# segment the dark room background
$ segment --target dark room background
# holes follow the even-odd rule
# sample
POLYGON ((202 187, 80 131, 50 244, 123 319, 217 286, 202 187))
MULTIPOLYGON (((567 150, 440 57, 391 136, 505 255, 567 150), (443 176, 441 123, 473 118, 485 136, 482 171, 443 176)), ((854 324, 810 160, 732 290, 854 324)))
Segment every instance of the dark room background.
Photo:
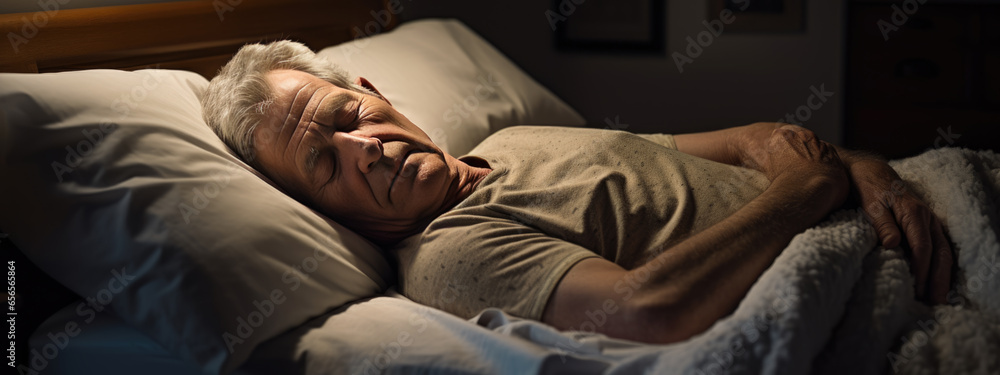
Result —
MULTIPOLYGON (((1000 67, 1000 39, 995 31, 1000 22, 997 2, 975 1, 801 1, 801 26, 798 31, 755 31, 733 30, 741 15, 701 49, 699 54, 679 70, 673 53, 689 56, 685 48, 721 16, 708 0, 662 1, 664 43, 659 53, 568 51, 556 49, 550 11, 566 17, 568 22, 588 5, 598 7, 604 0, 513 0, 509 1, 401 0, 403 21, 431 17, 453 17, 463 21, 581 113, 592 127, 604 127, 611 123, 630 131, 678 133, 709 130, 761 121, 794 120, 816 132, 822 138, 838 144, 878 150, 892 157, 911 155, 928 148, 945 146, 996 147, 1000 120, 1000 81, 993 71, 1000 67)), ((566 23, 557 17, 556 28, 566 23)))
MULTIPOLYGON (((823 139, 846 146, 877 151, 891 158, 907 156, 938 146, 1000 149, 1000 1, 992 0, 536 0, 477 1, 447 0, 390 0, 399 4, 403 21, 437 17, 456 18, 470 26, 532 76, 580 112, 591 127, 608 127, 642 133, 679 133, 712 130, 760 121, 794 122, 812 129, 823 139), (662 38, 650 41, 653 51, 557 48, 557 35, 582 33, 613 45, 637 35, 662 38), (634 25, 628 20, 637 12, 654 16, 659 22, 634 25), (590 29, 566 26, 590 23, 590 29), (748 11, 724 14, 724 9, 748 11)), ((179 0, 72 0, 60 6, 65 9, 179 0)), ((0 1, 0 14, 39 10, 37 1, 0 1)))

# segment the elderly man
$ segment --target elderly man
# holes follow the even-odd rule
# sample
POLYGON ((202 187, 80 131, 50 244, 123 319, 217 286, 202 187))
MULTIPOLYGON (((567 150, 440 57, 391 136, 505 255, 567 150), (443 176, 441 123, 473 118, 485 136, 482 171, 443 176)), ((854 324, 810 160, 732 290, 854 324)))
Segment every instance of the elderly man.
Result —
POLYGON ((919 297, 935 303, 943 302, 950 285, 952 254, 939 222, 919 198, 891 186, 900 178, 883 160, 833 147, 800 126, 761 123, 712 132, 680 135, 636 135, 620 131, 543 127, 516 127, 496 133, 465 157, 456 158, 439 149, 422 130, 403 116, 363 77, 354 81, 298 43, 279 42, 243 47, 212 82, 203 102, 207 122, 239 155, 283 187, 288 194, 387 248, 398 259, 402 294, 466 318, 489 306, 568 330, 589 319, 586 313, 607 308, 607 300, 620 301, 597 330, 611 336, 655 343, 678 342, 701 332, 731 311, 794 235, 806 229, 843 204, 853 189, 887 248, 906 243, 919 297), (458 297, 447 302, 436 297, 445 289, 456 289, 458 297))

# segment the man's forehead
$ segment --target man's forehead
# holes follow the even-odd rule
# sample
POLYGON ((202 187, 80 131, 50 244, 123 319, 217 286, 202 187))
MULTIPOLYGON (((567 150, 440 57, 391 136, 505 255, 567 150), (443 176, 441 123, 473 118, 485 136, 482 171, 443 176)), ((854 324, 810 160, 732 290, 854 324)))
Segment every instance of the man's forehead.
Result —
POLYGON ((268 81, 278 98, 289 98, 289 94, 293 94, 297 92, 305 85, 311 83, 317 83, 314 81, 323 81, 318 78, 310 74, 297 70, 280 69, 269 71, 266 75, 268 81))
MULTIPOLYGON (((277 136, 287 124, 290 109, 293 105, 296 97, 303 94, 311 96, 302 90, 307 85, 312 83, 308 73, 292 70, 274 70, 265 74, 274 96, 273 102, 265 107, 264 118, 257 127, 254 134, 257 142, 268 144, 277 140, 277 136)), ((300 99, 309 100, 308 96, 300 99)))
POLYGON ((284 164, 291 162, 285 158, 290 156, 288 146, 302 135, 295 135, 299 120, 291 109, 296 106, 294 102, 304 100, 308 101, 315 89, 311 90, 305 86, 318 87, 311 80, 312 74, 291 70, 276 70, 269 72, 265 76, 274 95, 274 101, 265 107, 264 117, 252 133, 253 141, 257 150, 256 155, 263 167, 270 171, 269 176, 281 185, 287 188, 294 179, 286 175, 294 170, 284 164))

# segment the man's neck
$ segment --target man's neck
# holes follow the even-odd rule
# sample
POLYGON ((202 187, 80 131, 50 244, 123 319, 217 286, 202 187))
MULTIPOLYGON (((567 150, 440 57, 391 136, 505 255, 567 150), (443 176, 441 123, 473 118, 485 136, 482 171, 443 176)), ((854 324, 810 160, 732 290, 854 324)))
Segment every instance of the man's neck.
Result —
POLYGON ((486 161, 477 157, 466 157, 462 159, 455 159, 458 173, 456 180, 455 189, 451 199, 445 206, 445 211, 449 210, 466 198, 474 191, 479 184, 492 170, 486 161))

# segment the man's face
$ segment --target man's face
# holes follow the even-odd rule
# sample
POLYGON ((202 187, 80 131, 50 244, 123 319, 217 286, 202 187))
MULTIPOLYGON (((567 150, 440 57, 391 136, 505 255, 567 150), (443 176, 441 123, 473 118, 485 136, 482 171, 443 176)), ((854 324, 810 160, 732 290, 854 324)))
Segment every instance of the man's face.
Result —
MULTIPOLYGON (((437 147, 424 132, 399 113, 387 102, 377 97, 341 88, 304 72, 293 70, 274 70, 266 76, 277 97, 253 135, 257 160, 268 175, 292 194, 343 224, 364 234, 411 232, 416 224, 439 213, 448 201, 457 180, 456 160, 437 147)), ((358 84, 375 90, 365 79, 359 78, 358 84)))

